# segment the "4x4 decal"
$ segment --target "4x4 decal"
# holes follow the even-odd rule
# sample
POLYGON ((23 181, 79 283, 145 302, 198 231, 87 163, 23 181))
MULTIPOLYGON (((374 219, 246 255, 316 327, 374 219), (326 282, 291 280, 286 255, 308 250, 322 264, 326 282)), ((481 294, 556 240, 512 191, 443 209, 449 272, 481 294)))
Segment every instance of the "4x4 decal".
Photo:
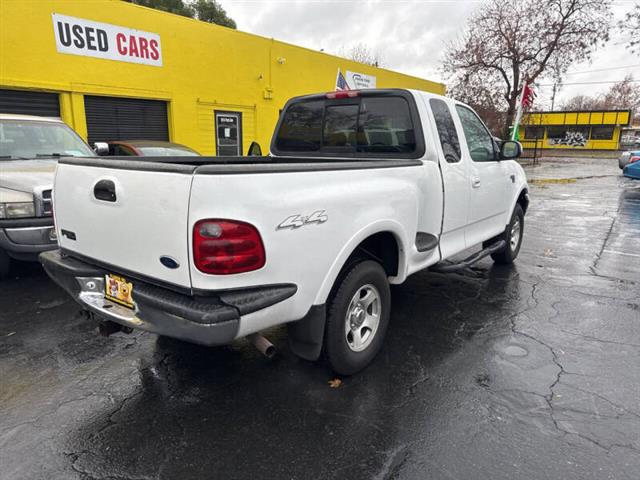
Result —
POLYGON ((305 225, 316 223, 317 224, 322 224, 328 220, 325 210, 314 211, 310 216, 297 215, 293 215, 287 218, 277 226, 277 230, 282 229, 289 228, 296 229, 305 225))

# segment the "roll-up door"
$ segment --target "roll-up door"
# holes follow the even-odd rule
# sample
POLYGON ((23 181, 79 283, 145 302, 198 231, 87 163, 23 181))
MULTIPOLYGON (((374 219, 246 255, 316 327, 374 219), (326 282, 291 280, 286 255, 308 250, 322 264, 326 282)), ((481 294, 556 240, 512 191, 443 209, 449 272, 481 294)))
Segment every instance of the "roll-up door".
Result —
POLYGON ((16 90, 4 89, 0 89, 0 113, 20 114, 50 117, 60 117, 60 112, 59 95, 56 93, 16 90))
POLYGON ((167 104, 163 101, 140 99, 94 96, 85 96, 84 101, 89 143, 113 140, 169 140, 167 114, 167 104))

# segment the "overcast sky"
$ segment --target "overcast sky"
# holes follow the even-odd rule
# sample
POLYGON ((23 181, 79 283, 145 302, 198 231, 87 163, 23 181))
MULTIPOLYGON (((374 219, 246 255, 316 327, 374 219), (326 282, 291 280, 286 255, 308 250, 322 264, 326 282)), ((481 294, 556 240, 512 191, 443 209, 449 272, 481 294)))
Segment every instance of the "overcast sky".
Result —
MULTIPOLYGON (((323 49, 330 54, 361 42, 380 54, 385 68, 445 83, 438 70, 445 45, 460 33, 469 15, 481 4, 483 0, 309 0, 224 0, 220 2, 241 30, 317 50, 323 49)), ((590 64, 574 65, 564 83, 612 81, 623 79, 628 72, 640 80, 640 57, 632 55, 625 49, 620 35, 615 33, 608 45, 597 52, 590 64)), ((563 100, 579 93, 594 94, 607 90, 609 84, 565 85, 556 96, 556 108, 563 100)), ((615 0, 613 11, 617 22, 638 0, 615 0)), ((550 104, 551 87, 540 87, 539 107, 549 108, 550 104)))

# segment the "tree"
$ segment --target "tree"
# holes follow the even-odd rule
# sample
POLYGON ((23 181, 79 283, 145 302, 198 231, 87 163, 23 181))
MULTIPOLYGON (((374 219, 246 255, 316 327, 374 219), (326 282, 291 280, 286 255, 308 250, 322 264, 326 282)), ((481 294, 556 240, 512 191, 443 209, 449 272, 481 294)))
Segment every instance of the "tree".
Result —
POLYGON ((235 29, 236 27, 236 22, 228 16, 223 7, 215 0, 197 0, 189 2, 182 0, 125 0, 131 3, 179 15, 197 19, 203 21, 235 29))
POLYGON ((349 48, 343 46, 338 50, 337 55, 360 63, 372 66, 378 67, 382 66, 383 62, 382 58, 379 52, 374 52, 366 45, 362 43, 358 43, 349 48))
POLYGON ((603 109, 603 105, 602 98, 595 97, 584 95, 577 95, 570 98, 563 103, 561 107, 562 110, 579 111, 586 111, 603 109))
POLYGON ((633 76, 629 73, 624 80, 613 85, 610 89, 604 96, 603 100, 604 108, 611 109, 630 109, 636 112, 640 111, 640 88, 634 81, 633 76))
POLYGON ((610 12, 611 0, 490 0, 472 15, 461 38, 448 45, 443 63, 443 73, 450 79, 451 93, 458 98, 465 100, 474 107, 492 108, 496 113, 505 112, 502 127, 503 135, 507 135, 514 118, 518 96, 525 81, 531 84, 542 78, 550 78, 559 82, 570 66, 589 59, 596 48, 608 40, 610 25, 610 12))
POLYGON ((193 17, 193 10, 181 0, 125 0, 138 5, 163 11, 187 17, 193 17))
POLYGON ((636 112, 640 112, 640 87, 635 82, 633 77, 630 73, 621 81, 614 84, 604 94, 593 96, 577 95, 564 102, 562 106, 564 110, 578 110, 586 111, 590 110, 619 109, 630 109, 636 112))
POLYGON ((619 28, 626 39, 627 47, 634 53, 640 53, 640 37, 637 35, 640 30, 640 4, 636 3, 632 10, 626 14, 624 20, 619 23, 619 28))
POLYGON ((191 8, 195 11, 195 17, 199 20, 235 29, 237 28, 236 22, 228 16, 223 7, 215 0, 197 0, 191 4, 191 8))

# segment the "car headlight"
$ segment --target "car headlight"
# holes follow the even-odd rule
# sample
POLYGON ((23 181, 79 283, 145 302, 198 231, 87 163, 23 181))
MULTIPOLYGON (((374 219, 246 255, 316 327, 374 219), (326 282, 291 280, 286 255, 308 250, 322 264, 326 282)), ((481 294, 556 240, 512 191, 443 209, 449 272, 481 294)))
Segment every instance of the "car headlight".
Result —
POLYGON ((33 202, 11 202, 9 203, 0 203, 0 218, 20 218, 35 217, 35 207, 33 202))

